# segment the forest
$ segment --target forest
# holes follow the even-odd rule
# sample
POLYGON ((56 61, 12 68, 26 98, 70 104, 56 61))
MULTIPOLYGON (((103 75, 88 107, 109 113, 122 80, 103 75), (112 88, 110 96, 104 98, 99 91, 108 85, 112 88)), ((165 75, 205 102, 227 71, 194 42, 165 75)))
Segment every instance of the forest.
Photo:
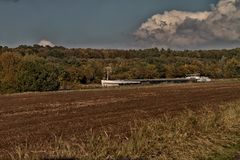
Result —
POLYGON ((127 50, 107 49, 92 49, 88 48, 84 49, 80 48, 78 49, 74 48, 70 49, 59 46, 53 47, 45 47, 37 45, 29 46, 22 45, 16 48, 11 48, 0 46, 0 93, 7 93, 33 91, 50 91, 72 89, 76 89, 81 85, 99 84, 101 79, 105 79, 106 73, 105 67, 112 67, 111 79, 141 79, 145 78, 149 79, 160 78, 170 78, 185 77, 186 74, 199 73, 203 76, 207 76, 214 79, 231 78, 240 78, 240 48, 217 50, 189 50, 179 51, 168 49, 160 49, 156 48, 146 49, 131 49, 127 50))

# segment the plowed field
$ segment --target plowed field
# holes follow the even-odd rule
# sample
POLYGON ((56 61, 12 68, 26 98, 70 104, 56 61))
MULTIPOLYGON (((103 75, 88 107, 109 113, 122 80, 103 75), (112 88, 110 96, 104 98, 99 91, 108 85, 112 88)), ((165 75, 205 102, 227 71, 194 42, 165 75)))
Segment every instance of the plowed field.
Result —
POLYGON ((228 83, 218 82, 217 83, 195 84, 169 84, 149 87, 109 89, 102 90, 82 91, 57 92, 39 93, 30 93, 7 95, 0 96, 0 155, 3 155, 14 146, 25 143, 32 144, 47 140, 54 135, 62 135, 66 137, 82 134, 91 129, 96 131, 102 127, 110 128, 115 132, 120 132, 124 130, 128 124, 136 119, 143 119, 149 117, 157 117, 167 112, 176 113, 183 110, 187 107, 197 109, 204 105, 217 105, 222 103, 240 99, 240 82, 234 82, 228 83))

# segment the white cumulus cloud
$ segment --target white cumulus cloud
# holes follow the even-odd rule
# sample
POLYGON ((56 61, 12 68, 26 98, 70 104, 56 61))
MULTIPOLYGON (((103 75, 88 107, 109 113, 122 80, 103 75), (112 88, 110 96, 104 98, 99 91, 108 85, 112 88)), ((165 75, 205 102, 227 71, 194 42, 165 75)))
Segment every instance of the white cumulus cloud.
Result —
POLYGON ((150 18, 144 23, 140 27, 134 34, 138 40, 143 42, 148 45, 163 47, 186 48, 192 47, 196 47, 200 45, 206 45, 218 43, 240 43, 240 0, 220 0, 217 5, 213 7, 210 11, 200 12, 192 12, 178 11, 174 10, 155 15, 150 18))
POLYGON ((54 47, 55 45, 51 42, 47 40, 41 40, 38 44, 38 45, 46 47, 47 46, 54 47))

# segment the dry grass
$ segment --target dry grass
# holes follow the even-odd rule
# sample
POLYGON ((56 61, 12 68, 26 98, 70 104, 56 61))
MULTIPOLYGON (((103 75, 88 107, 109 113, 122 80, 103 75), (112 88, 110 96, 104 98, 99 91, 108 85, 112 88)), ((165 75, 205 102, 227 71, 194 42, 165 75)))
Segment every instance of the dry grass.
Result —
POLYGON ((165 160, 176 159, 181 160, 204 159, 223 159, 230 158, 237 154, 237 150, 240 149, 240 102, 236 102, 220 106, 218 109, 209 109, 213 107, 206 107, 200 111, 196 112, 190 111, 189 110, 180 115, 173 117, 169 115, 166 115, 160 119, 156 119, 137 123, 131 127, 129 137, 123 137, 119 136, 114 137, 110 136, 105 132, 101 134, 95 134, 91 132, 88 137, 81 142, 73 140, 71 141, 64 141, 61 137, 59 138, 55 137, 52 143, 33 146, 28 146, 28 145, 17 147, 15 153, 11 153, 9 154, 12 160, 31 160, 48 158, 63 159, 69 158, 69 159, 94 160, 116 160, 114 159, 123 160, 157 160, 161 159, 165 160))

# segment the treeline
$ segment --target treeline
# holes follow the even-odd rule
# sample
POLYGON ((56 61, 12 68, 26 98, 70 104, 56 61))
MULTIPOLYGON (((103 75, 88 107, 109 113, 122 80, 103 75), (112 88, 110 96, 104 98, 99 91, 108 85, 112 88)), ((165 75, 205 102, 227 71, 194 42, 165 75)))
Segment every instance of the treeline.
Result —
POLYGON ((69 49, 62 47, 42 47, 38 45, 32 46, 20 46, 16 48, 0 47, 0 92, 4 93, 7 92, 44 91, 49 91, 63 89, 71 89, 80 85, 100 83, 100 80, 105 78, 105 67, 112 67, 111 79, 131 79, 154 78, 164 78, 183 77, 187 74, 195 73, 199 73, 204 76, 208 76, 212 78, 236 78, 240 77, 240 49, 222 50, 202 50, 192 51, 188 50, 182 51, 167 50, 163 49, 160 50, 156 48, 140 50, 124 50, 102 49, 69 49))

